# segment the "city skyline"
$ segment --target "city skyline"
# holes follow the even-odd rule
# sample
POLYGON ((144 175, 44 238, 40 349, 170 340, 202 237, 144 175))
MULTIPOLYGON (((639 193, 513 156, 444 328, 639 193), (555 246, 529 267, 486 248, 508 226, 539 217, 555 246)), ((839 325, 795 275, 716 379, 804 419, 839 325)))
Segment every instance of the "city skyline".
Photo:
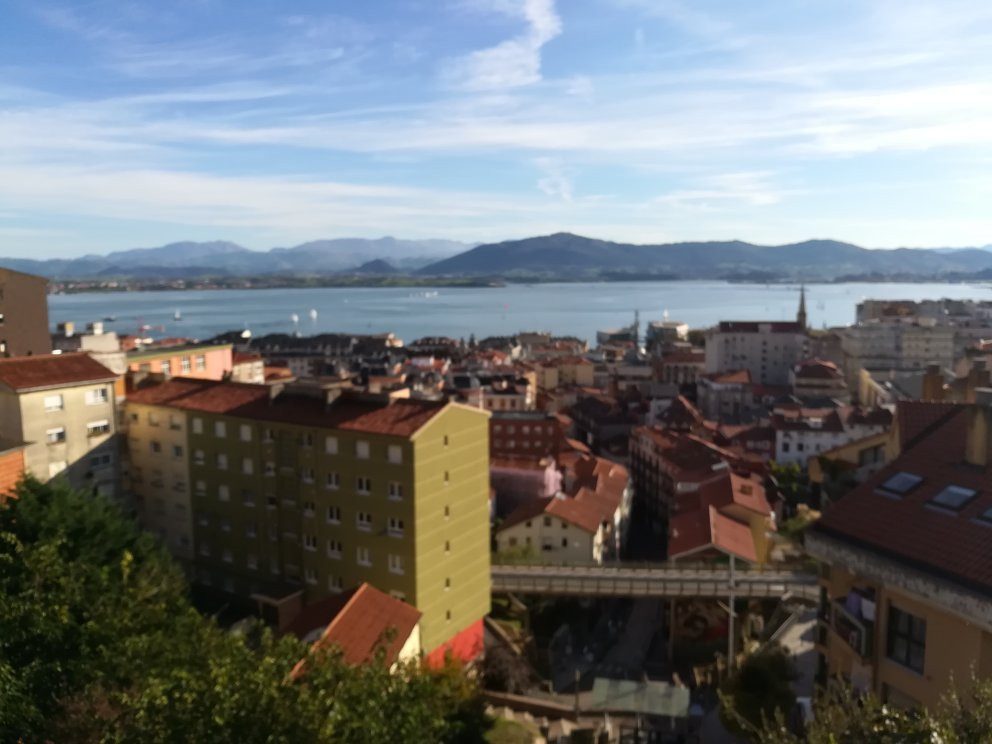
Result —
POLYGON ((992 27, 992 10, 979 2, 839 4, 827 5, 648 2, 644 0, 455 0, 439 3, 393 2, 331 16, 318 2, 235 5, 221 0, 185 0, 165 8, 148 2, 10 3, 1 35, 0 121, 0 254, 15 257, 64 257, 186 240, 229 239, 255 249, 326 237, 394 235, 485 242, 565 230, 615 240, 639 242, 738 238, 764 244, 828 237, 872 247, 984 245, 992 241, 992 221, 982 210, 992 192, 992 109, 988 81, 992 61, 980 53, 992 27))

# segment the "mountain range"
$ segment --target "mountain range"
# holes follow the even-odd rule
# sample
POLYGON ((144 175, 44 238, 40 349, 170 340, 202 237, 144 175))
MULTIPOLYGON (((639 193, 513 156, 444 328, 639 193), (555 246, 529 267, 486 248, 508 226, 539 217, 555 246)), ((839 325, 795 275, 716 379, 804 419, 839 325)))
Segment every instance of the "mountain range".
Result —
POLYGON ((375 263, 373 270, 383 274, 391 268, 400 272, 411 272, 440 259, 449 257, 470 248, 471 244, 442 240, 403 240, 391 237, 376 239, 346 238, 314 241, 287 248, 274 248, 268 251, 254 251, 229 241, 179 242, 153 248, 141 248, 112 252, 105 255, 87 255, 73 259, 42 259, 0 258, 0 266, 57 279, 116 278, 177 278, 203 276, 246 276, 280 274, 304 275, 309 274, 364 273, 360 268, 375 260, 387 263, 386 268, 375 263))
POLYGON ((992 247, 876 250, 831 240, 813 240, 769 247, 740 241, 687 242, 649 245, 612 242, 566 233, 472 246, 447 240, 405 240, 389 237, 374 240, 355 238, 314 241, 288 248, 254 251, 228 241, 174 243, 156 248, 134 249, 70 259, 0 259, 0 266, 59 279, 127 278, 148 279, 281 275, 304 276, 343 274, 358 276, 411 275, 421 277, 479 277, 528 280, 569 279, 600 280, 666 278, 769 281, 782 280, 828 281, 843 278, 992 278, 992 247))

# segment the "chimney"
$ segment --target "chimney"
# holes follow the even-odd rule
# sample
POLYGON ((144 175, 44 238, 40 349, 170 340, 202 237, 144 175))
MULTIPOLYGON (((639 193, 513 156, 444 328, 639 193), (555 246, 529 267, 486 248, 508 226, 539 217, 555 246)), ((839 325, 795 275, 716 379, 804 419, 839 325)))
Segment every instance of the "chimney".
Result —
POLYGON ((981 388, 989 388, 992 381, 985 357, 974 360, 966 379, 965 402, 975 402, 975 395, 977 390, 981 388))
POLYGON ((940 365, 936 363, 930 363, 927 366, 922 382, 922 399, 926 401, 942 401, 944 397, 944 380, 940 365))
POLYGON ((982 467, 988 467, 992 461, 992 454, 989 449, 992 444, 992 387, 983 387, 975 389, 975 403, 970 407, 968 429, 966 443, 966 461, 970 464, 982 467))

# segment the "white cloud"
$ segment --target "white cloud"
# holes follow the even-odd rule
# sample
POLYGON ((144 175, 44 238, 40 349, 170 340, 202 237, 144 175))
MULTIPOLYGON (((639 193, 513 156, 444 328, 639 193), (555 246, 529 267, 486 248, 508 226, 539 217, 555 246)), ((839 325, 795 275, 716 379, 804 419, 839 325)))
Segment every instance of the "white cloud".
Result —
POLYGON ((543 174, 538 180, 537 185, 540 191, 550 197, 567 202, 571 202, 573 198, 573 181, 565 172, 560 163, 551 158, 537 158, 536 165, 543 174))
POLYGON ((475 51, 449 62, 443 72, 443 78, 454 87, 471 91, 481 91, 513 88, 532 84, 541 80, 541 53, 543 46, 560 34, 562 29, 561 20, 556 12, 554 0, 498 0, 488 3, 488 8, 526 21, 527 27, 520 35, 489 48, 475 51))

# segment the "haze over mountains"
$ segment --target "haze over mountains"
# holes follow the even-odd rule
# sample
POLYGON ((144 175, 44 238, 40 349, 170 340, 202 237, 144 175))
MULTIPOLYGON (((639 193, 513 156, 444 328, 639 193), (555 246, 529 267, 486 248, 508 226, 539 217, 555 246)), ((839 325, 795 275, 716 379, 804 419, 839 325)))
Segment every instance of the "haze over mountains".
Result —
POLYGON ((651 278, 783 280, 832 280, 843 277, 944 278, 992 278, 992 247, 875 250, 833 240, 813 240, 777 246, 761 246, 740 241, 703 242, 639 245, 599 240, 567 233, 474 246, 446 240, 404 240, 388 237, 375 240, 352 238, 313 241, 289 248, 253 251, 228 241, 174 243, 157 248, 135 249, 71 259, 0 259, 0 265, 54 278, 118 278, 167 279, 209 276, 318 275, 346 274, 360 276, 403 274, 425 277, 499 277, 507 279, 638 279, 651 278))

